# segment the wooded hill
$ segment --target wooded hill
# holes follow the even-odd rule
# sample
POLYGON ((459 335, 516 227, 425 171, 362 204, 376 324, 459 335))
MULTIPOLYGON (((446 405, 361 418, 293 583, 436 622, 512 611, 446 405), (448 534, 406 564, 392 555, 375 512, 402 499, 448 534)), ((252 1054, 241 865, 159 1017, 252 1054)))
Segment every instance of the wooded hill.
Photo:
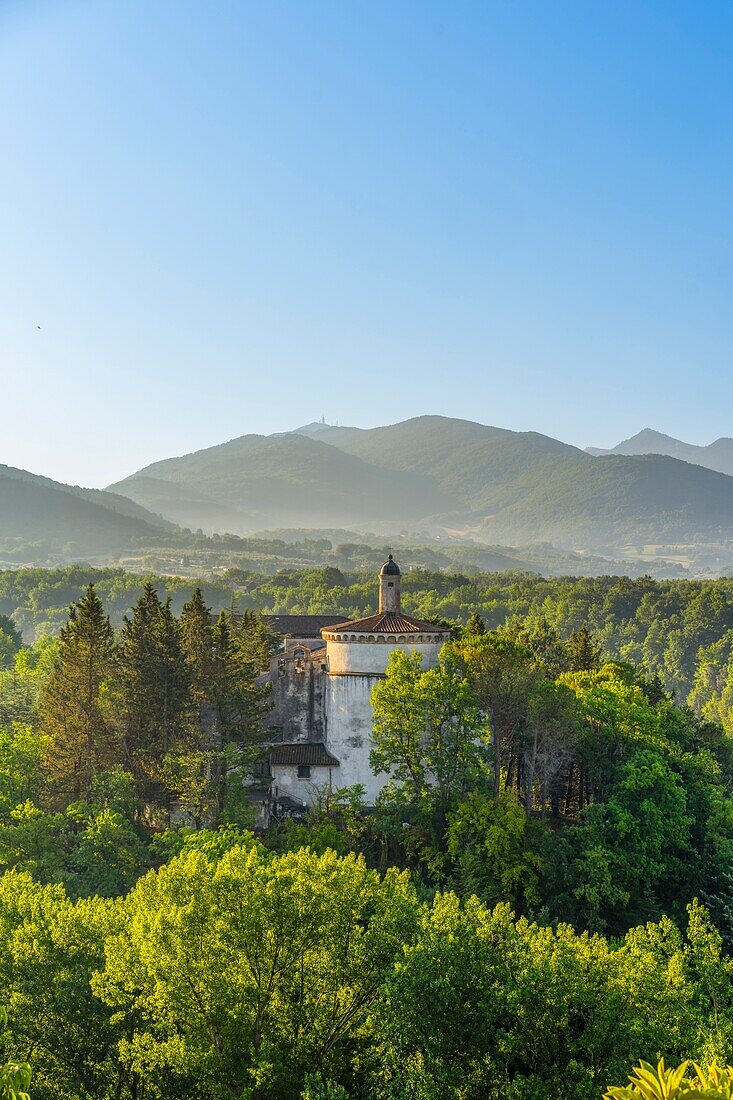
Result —
POLYGON ((269 436, 250 435, 187 455, 159 461, 109 488, 181 525, 245 534, 266 526, 392 525, 421 524, 427 529, 469 532, 487 541, 516 544, 549 540, 563 547, 612 547, 630 543, 701 543, 733 537, 733 478, 665 455, 596 456, 536 432, 519 432, 438 416, 424 416, 386 427, 364 429, 311 425, 296 432, 269 436))
MULTIPOLYGON (((733 476, 662 453, 594 455, 538 433, 513 431, 440 416, 423 416, 390 426, 365 429, 314 424, 290 433, 245 436, 193 453, 156 462, 103 491, 66 485, 13 467, 0 466, 0 553, 12 554, 11 540, 45 546, 31 560, 78 559, 86 555, 123 554, 135 547, 161 545, 167 539, 179 549, 190 536, 181 528, 245 536, 269 528, 296 527, 305 531, 336 527, 393 538, 408 530, 414 545, 438 535, 465 536, 495 547, 524 547, 548 542, 561 549, 589 551, 611 559, 630 560, 636 556, 628 547, 716 547, 710 568, 723 568, 733 544, 733 476)), ((656 433, 640 433, 636 448, 656 446, 656 433)), ((719 461, 725 463, 725 440, 720 440, 719 461)))
POLYGON ((45 542, 56 548, 66 546, 70 554, 98 553, 118 549, 130 542, 154 538, 172 529, 174 525, 127 498, 110 492, 67 485, 16 468, 0 465, 0 538, 45 542))

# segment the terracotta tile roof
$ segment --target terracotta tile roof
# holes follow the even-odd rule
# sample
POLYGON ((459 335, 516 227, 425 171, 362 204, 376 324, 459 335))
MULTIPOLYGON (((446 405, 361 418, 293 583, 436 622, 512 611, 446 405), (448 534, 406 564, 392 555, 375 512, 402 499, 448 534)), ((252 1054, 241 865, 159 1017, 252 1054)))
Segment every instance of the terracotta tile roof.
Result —
POLYGON ((328 630, 359 633, 376 633, 395 634, 416 633, 449 634, 447 628, 412 618, 400 612, 385 612, 357 620, 343 621, 335 625, 330 625, 324 628, 328 630))
POLYGON ((322 742, 292 742, 275 745, 270 748, 269 757, 271 765, 288 766, 306 765, 315 766, 339 766, 340 761, 330 753, 322 742))
POLYGON ((343 621, 339 615, 264 615, 263 620, 277 634, 299 638, 319 638, 322 629, 343 621))

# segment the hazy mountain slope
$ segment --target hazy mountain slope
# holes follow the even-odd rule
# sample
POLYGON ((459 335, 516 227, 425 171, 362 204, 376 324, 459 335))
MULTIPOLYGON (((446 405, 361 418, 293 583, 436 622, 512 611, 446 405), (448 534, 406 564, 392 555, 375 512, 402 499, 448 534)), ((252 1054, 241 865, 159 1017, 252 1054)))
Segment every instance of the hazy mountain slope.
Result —
MULTIPOLYGON (((458 419, 433 415, 417 417, 392 425, 370 429, 361 429, 349 427, 315 427, 314 436, 320 441, 330 444, 373 464, 403 471, 424 472, 454 459, 459 448, 491 439, 514 434, 505 430, 458 419)), ((309 424, 305 430, 314 428, 309 424)))
POLYGON ((495 538, 499 532, 503 540, 530 541, 539 537, 556 541, 559 545, 596 547, 627 542, 699 542, 733 535, 733 479, 726 475, 665 456, 649 455, 632 457, 620 456, 590 457, 582 469, 555 469, 553 476, 532 488, 513 505, 487 520, 480 528, 481 537, 495 538))
POLYGON ((155 513, 165 514, 167 520, 181 527, 210 532, 234 531, 231 525, 232 509, 225 503, 221 503, 205 491, 201 491, 184 483, 170 481, 140 473, 120 483, 120 489, 125 488, 143 509, 155 513))
POLYGON ((16 468, 0 464, 0 476, 6 478, 34 483, 58 490, 102 506, 110 511, 141 520, 155 528, 170 530, 174 525, 166 519, 124 496, 103 490, 70 485, 54 481, 47 477, 16 468))
POLYGON ((421 473, 391 471, 388 477, 380 468, 353 455, 337 450, 325 442, 295 433, 270 436, 249 435, 187 455, 157 462, 110 488, 187 526, 219 527, 241 534, 269 525, 312 526, 355 523, 376 519, 388 521, 419 519, 446 512, 465 511, 465 505, 440 489, 432 479, 421 473))
POLYGON ((439 416, 425 416, 381 428, 363 429, 308 425, 299 432, 268 436, 245 436, 222 445, 154 464, 111 488, 185 526, 245 533, 273 526, 319 527, 367 524, 384 531, 389 525, 419 522, 428 528, 472 532, 491 542, 519 544, 550 540, 566 548, 621 546, 630 542, 698 542, 733 537, 733 478, 664 455, 597 457, 539 433, 512 431, 439 416))
POLYGON ((437 416, 424 416, 386 427, 366 430, 350 428, 327 428, 318 433, 318 438, 378 465, 407 471, 428 471, 440 486, 453 496, 458 495, 470 508, 482 510, 505 507, 526 489, 551 475, 556 464, 577 466, 587 461, 587 456, 579 449, 535 432, 516 432, 463 420, 437 416))
POLYGON ((609 450, 588 447, 586 452, 595 456, 612 454, 625 456, 656 454, 671 456, 686 462, 703 466, 733 476, 733 438, 723 437, 706 446, 690 444, 647 428, 609 450))
POLYGON ((41 541, 57 548, 72 546, 75 554, 98 553, 125 548, 131 540, 159 535, 160 529, 142 519, 115 511, 68 491, 68 487, 31 476, 27 478, 7 474, 7 468, 0 468, 0 537, 18 539, 29 542, 41 541))

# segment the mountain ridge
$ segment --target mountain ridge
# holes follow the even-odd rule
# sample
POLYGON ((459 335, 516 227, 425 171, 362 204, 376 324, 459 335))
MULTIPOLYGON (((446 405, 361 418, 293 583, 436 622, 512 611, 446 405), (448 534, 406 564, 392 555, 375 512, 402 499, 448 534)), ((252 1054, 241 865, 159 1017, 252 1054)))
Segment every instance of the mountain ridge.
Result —
POLYGON ((609 455, 639 456, 649 454, 660 454, 733 476, 733 438, 723 436, 706 445, 691 444, 647 427, 610 449, 587 447, 585 452, 594 457, 609 455))
POLYGON ((374 428, 339 427, 316 422, 287 433, 242 436, 213 447, 155 463, 108 487, 186 527, 207 526, 206 516, 231 533, 247 534, 267 526, 323 527, 337 525, 421 523, 431 530, 456 531, 519 544, 545 539, 567 548, 613 546, 631 541, 659 543, 733 538, 733 476, 671 456, 595 455, 537 432, 519 432, 457 418, 428 415, 374 428))

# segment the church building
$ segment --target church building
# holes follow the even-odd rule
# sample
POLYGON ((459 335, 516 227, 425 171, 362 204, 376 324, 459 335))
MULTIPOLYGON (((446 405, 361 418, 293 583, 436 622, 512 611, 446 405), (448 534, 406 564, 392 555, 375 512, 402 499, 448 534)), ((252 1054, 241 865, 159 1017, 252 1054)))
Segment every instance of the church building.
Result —
POLYGON ((272 628, 281 633, 288 629, 283 650, 272 659, 270 671, 274 708, 268 723, 281 740, 273 742, 269 754, 271 780, 270 801, 275 818, 300 811, 315 804, 326 791, 361 784, 366 804, 372 806, 389 776, 373 774, 369 757, 373 747, 371 690, 384 675, 389 656, 395 649, 421 654, 423 669, 435 666, 440 650, 450 637, 448 629, 407 616, 401 609, 401 572, 391 553, 379 572, 379 600, 377 613, 362 619, 343 621, 334 616, 291 616, 271 619, 272 628))

